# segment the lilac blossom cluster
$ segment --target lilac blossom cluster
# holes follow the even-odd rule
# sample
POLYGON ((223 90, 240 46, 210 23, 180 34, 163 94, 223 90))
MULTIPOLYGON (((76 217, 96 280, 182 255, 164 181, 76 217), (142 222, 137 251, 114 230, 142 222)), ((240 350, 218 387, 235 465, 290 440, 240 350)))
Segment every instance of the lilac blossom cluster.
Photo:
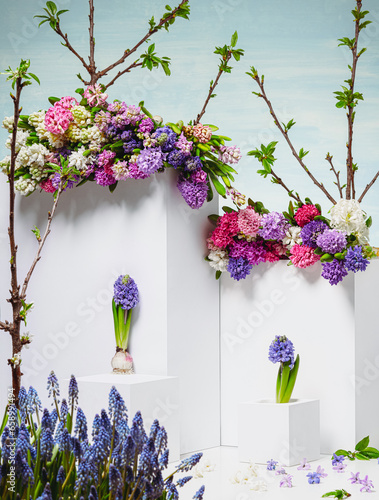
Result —
MULTIPOLYGON (((163 478, 163 471, 167 468, 169 457, 167 432, 156 419, 151 426, 150 431, 146 433, 141 415, 138 411, 129 425, 127 408, 123 399, 114 386, 109 393, 109 411, 102 410, 94 418, 90 436, 87 420, 81 408, 70 402, 78 400, 78 390, 75 376, 71 377, 69 388, 69 400, 58 402, 59 386, 56 376, 52 371, 48 379, 48 387, 56 407, 51 411, 42 408, 41 402, 34 388, 30 387, 27 392, 23 386, 19 393, 19 413, 14 405, 10 406, 8 413, 8 425, 2 430, 1 445, 0 490, 5 492, 12 462, 15 480, 14 494, 23 499, 25 491, 38 500, 53 500, 59 490, 59 497, 98 500, 100 491, 114 500, 125 498, 125 493, 134 491, 138 497, 156 500, 162 498, 179 499, 179 489, 187 483, 190 477, 175 479, 176 475, 189 471, 200 461, 202 454, 197 453, 179 463, 167 478, 163 478)), ((203 485, 194 496, 197 500, 203 500, 204 489, 203 485)))

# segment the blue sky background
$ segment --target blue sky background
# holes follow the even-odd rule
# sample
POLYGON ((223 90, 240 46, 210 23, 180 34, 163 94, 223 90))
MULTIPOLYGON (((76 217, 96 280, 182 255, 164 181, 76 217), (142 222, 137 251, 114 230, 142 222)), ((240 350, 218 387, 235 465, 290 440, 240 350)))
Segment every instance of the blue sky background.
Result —
MULTIPOLYGON (((250 93, 257 90, 256 83, 244 74, 253 65, 265 75, 266 91, 282 121, 296 120, 291 136, 297 150, 303 147, 310 152, 306 159, 309 169, 338 197, 325 157, 327 151, 333 155, 335 165, 343 172, 346 159, 346 119, 344 111, 336 108, 333 94, 348 76, 349 53, 337 44, 337 39, 346 36, 353 37, 353 23, 350 11, 355 5, 354 0, 191 0, 190 22, 180 19, 171 27, 169 34, 163 30, 153 37, 159 55, 171 57, 172 77, 166 77, 160 69, 153 72, 137 69, 120 79, 109 90, 110 96, 136 105, 142 99, 153 114, 159 114, 167 121, 187 121, 196 117, 206 97, 210 80, 217 74, 218 56, 213 54, 214 46, 229 43, 232 33, 237 29, 239 36, 238 47, 245 49, 245 55, 229 75, 224 76, 202 122, 215 124, 240 147, 244 155, 238 167, 239 174, 235 184, 238 189, 255 200, 262 200, 269 209, 282 211, 288 207, 288 197, 286 191, 255 174, 259 166, 255 159, 245 156, 248 151, 273 140, 279 140, 276 171, 290 187, 320 203, 326 212, 330 207, 328 200, 311 182, 295 161, 273 124, 263 101, 250 93)), ((0 23, 0 68, 17 65, 21 57, 31 59, 31 70, 39 76, 42 84, 26 88, 23 97, 24 113, 47 107, 47 97, 69 95, 80 85, 75 73, 84 73, 79 62, 68 50, 61 46, 58 38, 46 24, 38 30, 32 16, 40 12, 44 4, 41 0, 18 0, 10 3, 1 0, 2 12, 0 23)), ((368 48, 359 63, 356 89, 364 94, 365 101, 357 108, 353 159, 358 163, 357 188, 358 195, 379 169, 377 144, 379 137, 379 6, 377 0, 364 0, 363 7, 370 11, 370 18, 373 22, 362 35, 362 45, 368 48)), ((147 21, 153 14, 158 20, 164 10, 165 0, 143 0, 132 2, 125 0, 95 0, 96 63, 101 68, 117 59, 126 48, 131 48, 147 31, 147 21)), ((88 3, 84 0, 60 0, 56 5, 71 12, 62 15, 62 30, 67 33, 72 44, 84 57, 88 52, 88 3)), ((374 219, 370 242, 379 246, 379 180, 365 198, 363 207, 374 219)), ((1 116, 13 113, 7 85, 3 76, 0 82, 0 106, 1 116)), ((2 128, 0 139, 3 145, 7 134, 2 128)), ((0 146, 1 154, 6 154, 5 146, 0 146)))

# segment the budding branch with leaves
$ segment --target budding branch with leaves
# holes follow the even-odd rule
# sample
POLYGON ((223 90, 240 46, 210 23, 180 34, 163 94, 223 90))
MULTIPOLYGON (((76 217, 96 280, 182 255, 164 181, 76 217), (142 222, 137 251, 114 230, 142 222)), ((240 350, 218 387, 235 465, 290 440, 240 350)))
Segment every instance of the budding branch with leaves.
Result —
MULTIPOLYGON (((336 170, 333 163, 333 156, 328 152, 325 158, 330 166, 330 170, 335 177, 334 183, 338 190, 339 198, 356 199, 355 175, 358 167, 353 160, 353 134, 356 109, 359 100, 363 100, 363 95, 355 90, 355 84, 358 60, 367 49, 365 48, 358 50, 359 34, 372 22, 364 19, 370 11, 362 11, 362 0, 356 0, 356 7, 351 11, 354 19, 355 29, 355 34, 354 38, 345 37, 338 40, 340 46, 348 47, 352 55, 352 64, 348 66, 350 73, 349 79, 344 80, 345 85, 341 86, 342 90, 334 92, 337 102, 335 107, 345 109, 347 118, 347 136, 346 183, 342 185, 340 176, 341 172, 336 170)), ((292 119, 286 124, 280 121, 265 91, 264 84, 264 75, 260 76, 255 68, 251 66, 251 71, 246 73, 258 84, 260 91, 252 93, 264 100, 276 125, 298 163, 314 183, 324 194, 332 204, 337 204, 334 196, 328 191, 323 183, 317 180, 305 164, 304 158, 309 152, 301 148, 298 152, 289 137, 289 132, 296 122, 292 119)), ((274 172, 273 167, 276 160, 274 156, 277 142, 272 142, 266 146, 261 145, 261 147, 249 152, 248 155, 253 156, 262 164, 263 168, 257 172, 264 177, 270 176, 273 183, 281 185, 298 204, 302 204, 299 194, 288 188, 280 177, 274 172)), ((379 170, 358 197, 360 203, 379 176, 379 170)))
MULTIPOLYGON (((120 58, 113 63, 101 70, 97 70, 95 59, 94 15, 94 0, 89 0, 89 43, 90 51, 88 62, 76 51, 70 42, 67 33, 62 32, 60 21, 60 16, 69 10, 59 10, 54 2, 50 1, 46 2, 45 14, 34 16, 42 19, 39 26, 47 22, 56 34, 57 33, 63 40, 62 45, 69 49, 79 60, 89 75, 89 80, 84 79, 80 74, 77 75, 84 85, 95 85, 102 77, 107 76, 110 71, 122 64, 144 43, 153 35, 163 28, 168 31, 170 26, 175 22, 176 18, 181 17, 185 19, 189 19, 190 10, 188 0, 183 0, 177 7, 173 9, 168 5, 166 5, 166 11, 162 16, 158 23, 156 23, 153 16, 149 21, 149 30, 143 38, 130 49, 126 49, 120 58)), ((146 52, 142 54, 128 66, 117 73, 108 83, 104 85, 105 89, 114 84, 117 79, 126 73, 137 67, 152 69, 161 66, 166 75, 170 75, 170 58, 166 57, 159 58, 155 51, 155 44, 151 44, 146 52)))
MULTIPOLYGON (((30 61, 22 60, 19 66, 15 71, 10 68, 4 72, 12 83, 12 89, 15 89, 15 94, 10 94, 13 101, 14 115, 11 139, 11 151, 9 168, 7 172, 9 187, 9 223, 8 232, 10 248, 10 267, 11 281, 10 298, 6 300, 12 305, 12 321, 0 321, 0 330, 9 332, 12 342, 12 357, 8 360, 12 373, 12 387, 18 404, 18 394, 21 383, 21 361, 20 354, 24 345, 30 343, 29 336, 21 334, 21 326, 26 323, 26 316, 34 304, 26 302, 28 285, 37 264, 41 257, 41 253, 47 238, 50 233, 52 220, 55 214, 60 197, 72 173, 67 164, 63 169, 61 181, 55 194, 52 209, 48 213, 47 221, 44 233, 41 235, 37 227, 31 231, 35 234, 38 244, 36 254, 21 286, 18 276, 17 259, 18 247, 15 236, 15 180, 16 160, 19 153, 16 149, 17 137, 17 131, 20 121, 20 116, 22 109, 20 105, 22 89, 31 84, 33 79, 39 83, 38 77, 29 71, 30 61)), ((48 164, 53 168, 57 168, 56 164, 48 164)))

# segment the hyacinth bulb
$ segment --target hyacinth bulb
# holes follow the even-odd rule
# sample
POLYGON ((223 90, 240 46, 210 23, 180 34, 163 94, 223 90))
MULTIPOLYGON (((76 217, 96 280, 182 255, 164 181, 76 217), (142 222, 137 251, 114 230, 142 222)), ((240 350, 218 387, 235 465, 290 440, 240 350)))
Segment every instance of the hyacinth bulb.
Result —
POLYGON ((123 374, 131 374, 134 372, 133 367, 133 359, 131 355, 126 351, 119 349, 118 348, 115 354, 111 361, 111 365, 114 373, 123 374))

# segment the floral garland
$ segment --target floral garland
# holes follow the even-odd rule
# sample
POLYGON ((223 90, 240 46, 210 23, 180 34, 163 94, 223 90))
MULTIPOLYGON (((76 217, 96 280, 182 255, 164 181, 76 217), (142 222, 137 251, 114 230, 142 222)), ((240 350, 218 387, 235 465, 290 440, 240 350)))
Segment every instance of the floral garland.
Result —
MULTIPOLYGON (((177 187, 188 205, 196 210, 213 197, 212 184, 220 195, 224 196, 231 185, 235 171, 230 165, 237 163, 242 156, 238 147, 224 145, 227 137, 213 134, 218 128, 212 125, 173 123, 162 125, 162 117, 153 116, 142 106, 128 105, 124 102, 116 101, 109 103, 103 85, 96 85, 75 91, 82 96, 80 102, 75 97, 49 98, 53 105, 46 111, 40 111, 21 116, 18 124, 16 149, 17 153, 15 176, 15 190, 24 195, 29 195, 38 188, 49 193, 55 193, 64 176, 66 189, 92 180, 101 186, 108 186, 111 191, 116 188, 118 181, 130 179, 145 179, 170 167, 178 171, 177 187)), ((10 156, 6 156, 0 163, 0 168, 6 175, 10 167, 10 156)), ((3 120, 3 127, 12 132, 13 116, 3 120)), ((11 146, 11 137, 8 138, 7 147, 11 146)))
POLYGON ((356 200, 341 200, 330 209, 330 220, 322 215, 320 206, 307 199, 305 204, 289 205, 288 212, 269 212, 260 201, 255 203, 249 198, 247 207, 241 208, 245 203, 243 194, 234 192, 233 197, 237 210, 224 206, 224 216, 213 215, 209 218, 218 224, 207 241, 209 253, 206 259, 216 271, 216 279, 220 277, 222 272, 228 271, 236 281, 246 278, 254 266, 264 262, 273 262, 286 259, 294 266, 303 269, 313 265, 320 260, 322 264, 322 277, 328 280, 331 285, 336 285, 350 272, 365 271, 370 259, 377 255, 368 243, 371 221, 362 210, 356 200))

